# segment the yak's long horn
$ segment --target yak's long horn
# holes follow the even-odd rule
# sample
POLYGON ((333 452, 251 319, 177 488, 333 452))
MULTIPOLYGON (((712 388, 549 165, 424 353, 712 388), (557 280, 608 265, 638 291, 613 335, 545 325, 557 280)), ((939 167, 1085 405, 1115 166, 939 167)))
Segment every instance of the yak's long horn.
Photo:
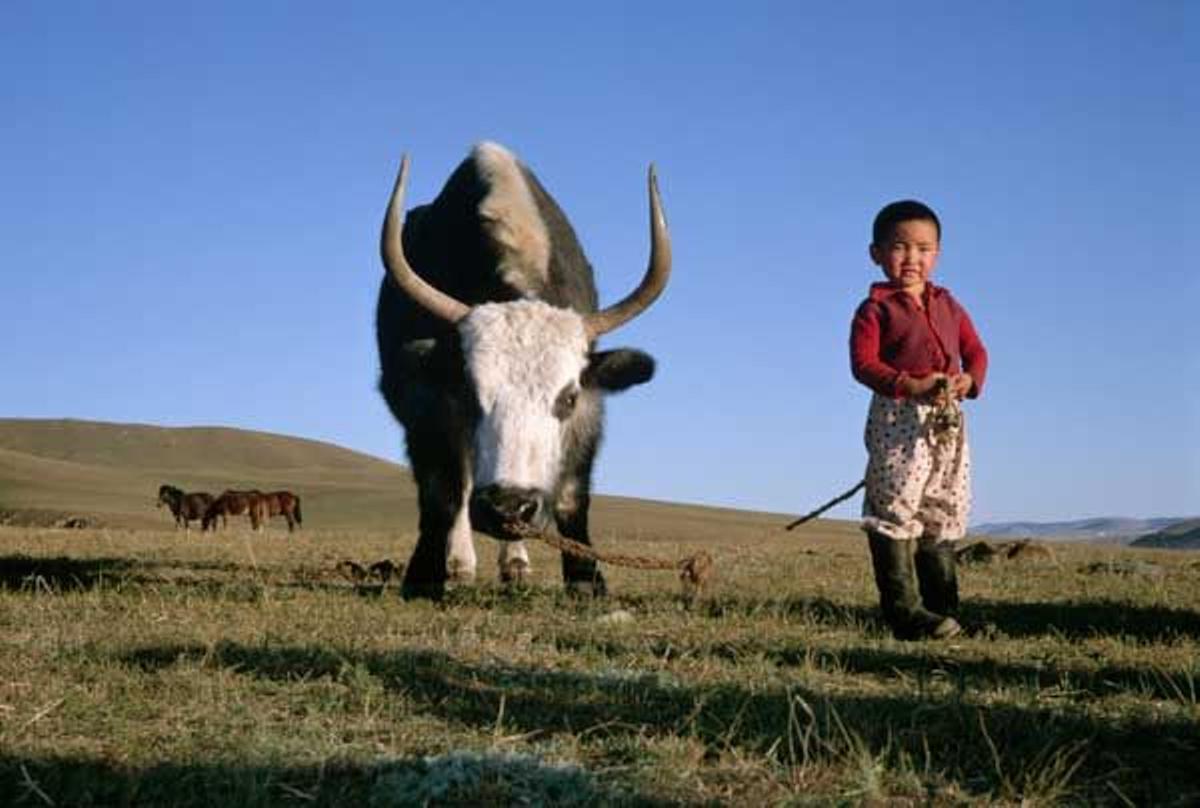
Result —
POLYGON ((585 316, 585 322, 589 336, 593 339, 603 334, 613 331, 637 316, 654 302, 666 285, 671 269, 671 244, 659 194, 655 169, 651 164, 648 177, 650 212, 651 250, 650 260, 646 273, 638 287, 623 300, 598 312, 585 316))
POLYGON ((383 262, 397 286, 417 303, 435 316, 452 324, 457 322, 469 312, 470 308, 459 300, 438 290, 416 274, 405 257, 402 241, 404 195, 409 163, 407 153, 402 158, 401 166, 385 216, 381 238, 381 254, 383 262))

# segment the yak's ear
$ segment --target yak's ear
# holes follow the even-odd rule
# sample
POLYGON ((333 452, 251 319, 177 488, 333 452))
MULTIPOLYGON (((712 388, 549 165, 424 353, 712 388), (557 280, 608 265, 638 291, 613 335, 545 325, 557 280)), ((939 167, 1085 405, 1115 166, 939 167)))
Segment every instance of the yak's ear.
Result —
POLYGON ((592 353, 589 358, 589 363, 582 375, 581 384, 585 387, 597 388, 609 392, 616 392, 649 381, 655 372, 655 360, 645 352, 634 349, 623 348, 592 353))
POLYGON ((408 341, 402 345, 400 352, 400 363, 406 376, 413 377, 430 377, 444 379, 461 372, 462 362, 461 353, 457 340, 439 340, 428 338, 408 341))

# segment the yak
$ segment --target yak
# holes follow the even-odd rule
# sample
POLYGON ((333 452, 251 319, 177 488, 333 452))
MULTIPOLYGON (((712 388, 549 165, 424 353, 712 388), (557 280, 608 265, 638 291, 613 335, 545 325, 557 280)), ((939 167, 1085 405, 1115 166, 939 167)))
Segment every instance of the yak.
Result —
MULTIPOLYGON (((472 530, 505 542, 500 555, 500 580, 522 577, 530 567, 523 539, 553 528, 568 539, 590 546, 588 520, 592 474, 603 427, 603 395, 650 381, 656 367, 652 357, 637 349, 598 350, 597 339, 630 321, 653 303, 668 282, 671 266, 671 246, 653 165, 649 166, 650 260, 640 284, 623 300, 599 310, 593 270, 567 217, 531 170, 501 145, 483 141, 456 167, 434 200, 403 214, 409 160, 403 156, 381 230, 381 255, 386 271, 377 296, 376 327, 382 397, 402 428, 419 499, 418 538, 401 586, 404 597, 442 598, 448 581, 472 581, 477 570, 472 530)), ((562 573, 566 589, 573 594, 603 596, 605 580, 594 560, 563 554, 562 573)))

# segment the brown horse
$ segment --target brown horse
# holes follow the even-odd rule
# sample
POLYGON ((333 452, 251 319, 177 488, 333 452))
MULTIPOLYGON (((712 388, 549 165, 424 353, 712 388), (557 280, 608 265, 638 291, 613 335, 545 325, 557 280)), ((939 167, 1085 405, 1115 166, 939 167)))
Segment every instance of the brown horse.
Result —
POLYGON ((293 531, 297 525, 302 525, 302 516, 299 497, 290 491, 282 490, 261 494, 258 498, 259 517, 264 524, 269 518, 282 515, 287 520, 289 532, 293 531))
POLYGON ((168 506, 174 516, 176 527, 182 526, 186 530, 190 528, 190 520, 204 519, 214 500, 211 494, 203 492, 186 493, 175 486, 164 484, 159 487, 157 507, 168 506))
POLYGON ((227 526, 227 516, 247 514, 253 529, 258 530, 263 521, 260 510, 257 505, 261 492, 257 490, 227 490, 211 502, 203 517, 202 526, 205 530, 211 529, 216 531, 218 518, 223 526, 227 526))

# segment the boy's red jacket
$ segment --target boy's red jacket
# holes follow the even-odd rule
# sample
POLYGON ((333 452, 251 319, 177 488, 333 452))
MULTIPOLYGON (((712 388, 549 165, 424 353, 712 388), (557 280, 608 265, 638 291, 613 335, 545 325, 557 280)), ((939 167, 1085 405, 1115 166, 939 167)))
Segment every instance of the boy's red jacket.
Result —
POLYGON ((967 397, 976 398, 982 390, 988 362, 987 353, 966 311, 945 288, 927 283, 924 309, 908 293, 887 283, 874 283, 867 299, 858 307, 852 322, 850 345, 852 372, 856 379, 880 394, 898 398, 904 396, 897 387, 901 376, 922 377, 937 372, 955 374, 966 371, 975 382, 967 397))

